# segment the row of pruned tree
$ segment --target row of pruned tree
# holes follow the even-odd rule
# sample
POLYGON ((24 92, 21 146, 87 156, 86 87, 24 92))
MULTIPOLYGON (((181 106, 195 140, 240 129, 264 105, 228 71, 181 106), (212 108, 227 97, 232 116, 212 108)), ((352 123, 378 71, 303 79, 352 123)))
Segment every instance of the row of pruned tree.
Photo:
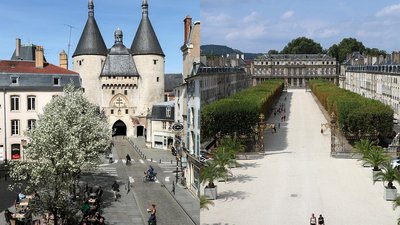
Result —
POLYGON ((386 137, 391 134, 393 127, 393 111, 389 106, 382 103, 377 100, 366 98, 360 95, 338 87, 332 83, 324 80, 313 80, 309 82, 310 88, 324 108, 331 114, 333 112, 337 117, 337 125, 341 132, 352 134, 356 133, 367 134, 373 134, 378 132, 379 137, 386 137))
POLYGON ((266 114, 270 110, 272 109, 274 101, 279 97, 284 86, 283 80, 269 80, 259 85, 243 90, 230 97, 219 100, 203 107, 201 111, 201 124, 202 138, 212 138, 219 133, 223 136, 226 135, 234 135, 234 133, 240 135, 254 133, 253 128, 259 121, 259 117, 260 113, 266 114))

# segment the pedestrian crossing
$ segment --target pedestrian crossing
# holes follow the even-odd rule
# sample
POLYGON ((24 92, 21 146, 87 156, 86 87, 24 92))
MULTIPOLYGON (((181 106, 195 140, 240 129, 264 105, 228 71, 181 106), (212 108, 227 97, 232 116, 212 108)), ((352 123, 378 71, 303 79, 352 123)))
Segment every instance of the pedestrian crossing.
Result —
POLYGON ((100 175, 110 176, 114 177, 118 177, 117 169, 114 167, 100 167, 95 171, 94 172, 95 174, 100 175))

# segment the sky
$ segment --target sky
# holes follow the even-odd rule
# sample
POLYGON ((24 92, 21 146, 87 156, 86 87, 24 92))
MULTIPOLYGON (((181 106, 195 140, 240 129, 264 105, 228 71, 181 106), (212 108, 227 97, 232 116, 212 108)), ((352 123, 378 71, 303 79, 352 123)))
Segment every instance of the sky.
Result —
MULTIPOLYGON (((20 38, 22 44, 32 44, 44 46, 45 57, 49 63, 59 65, 59 53, 63 50, 68 53, 68 43, 70 43, 69 56, 70 62, 88 17, 88 0, 73 0, 69 1, 51 0, 0 0, 0 60, 10 60, 15 48, 16 38, 20 38)), ((196 21, 200 20, 200 0, 148 0, 149 8, 149 17, 165 55, 165 73, 182 73, 182 53, 179 48, 183 45, 184 34, 183 29, 183 20, 188 14, 196 21)), ((121 0, 117 1, 103 0, 94 0, 94 15, 107 48, 111 48, 114 43, 114 31, 119 27, 123 32, 123 39, 125 47, 130 48, 142 15, 141 6, 142 0, 121 0)))
POLYGON ((344 38, 352 37, 363 43, 366 47, 383 49, 389 53, 400 50, 400 1, 388 0, 379 1, 375 0, 200 0, 200 19, 202 23, 201 40, 202 44, 211 44, 226 45, 243 52, 264 53, 272 49, 280 51, 293 39, 304 36, 312 39, 326 49, 334 44, 338 44, 344 38))

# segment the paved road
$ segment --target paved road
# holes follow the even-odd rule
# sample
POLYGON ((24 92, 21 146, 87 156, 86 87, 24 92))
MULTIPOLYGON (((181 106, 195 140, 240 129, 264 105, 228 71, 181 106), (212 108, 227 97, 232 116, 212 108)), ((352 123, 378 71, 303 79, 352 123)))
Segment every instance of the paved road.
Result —
POLYGON ((218 182, 219 197, 215 202, 215 206, 208 211, 201 211, 201 224, 230 225, 247 225, 251 224, 262 225, 281 225, 308 224, 311 213, 322 214, 325 218, 326 224, 337 225, 351 225, 355 224, 370 225, 395 225, 400 210, 392 211, 392 202, 388 202, 383 199, 383 187, 381 182, 372 185, 371 169, 362 167, 360 162, 354 159, 337 159, 330 157, 330 134, 327 130, 322 136, 320 132, 321 124, 326 122, 322 114, 310 93, 303 90, 290 90, 286 95, 286 102, 282 97, 280 102, 285 104, 287 121, 281 122, 279 116, 269 118, 269 122, 281 123, 277 133, 272 134, 270 130, 266 130, 265 137, 266 156, 262 159, 241 161, 242 167, 233 169, 234 177, 228 183, 218 182))

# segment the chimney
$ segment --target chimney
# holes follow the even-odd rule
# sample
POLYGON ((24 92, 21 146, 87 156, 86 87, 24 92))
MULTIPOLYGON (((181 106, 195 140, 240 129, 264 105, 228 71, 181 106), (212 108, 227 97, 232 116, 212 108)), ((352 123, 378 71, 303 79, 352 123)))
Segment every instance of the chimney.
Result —
POLYGON ((59 55, 59 61, 60 67, 65 68, 63 69, 68 69, 68 59, 67 55, 63 49, 62 51, 59 55))
POLYGON ((16 39, 16 58, 19 59, 20 57, 20 53, 21 43, 21 39, 17 38, 16 39))
POLYGON ((38 68, 43 68, 44 66, 44 56, 43 47, 41 46, 36 46, 35 51, 35 67, 38 68))
POLYGON ((184 44, 186 44, 188 40, 191 27, 192 19, 188 14, 184 20, 184 44))
POLYGON ((236 57, 236 59, 239 59, 239 54, 237 52, 236 57))
POLYGON ((241 54, 241 59, 244 60, 244 54, 241 54))

